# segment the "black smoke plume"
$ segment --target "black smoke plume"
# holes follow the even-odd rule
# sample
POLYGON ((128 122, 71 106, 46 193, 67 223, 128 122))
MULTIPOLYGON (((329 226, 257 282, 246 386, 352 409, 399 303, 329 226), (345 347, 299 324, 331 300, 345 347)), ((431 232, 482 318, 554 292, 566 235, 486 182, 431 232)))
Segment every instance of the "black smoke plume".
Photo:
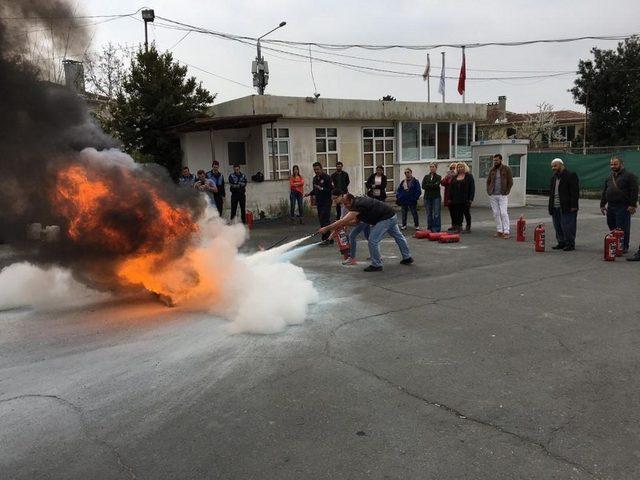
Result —
MULTIPOLYGON (((62 0, 0 0, 0 43, 0 210, 0 239, 10 245, 19 258, 42 266, 59 265, 70 269, 76 277, 92 285, 112 288, 115 264, 124 257, 147 253, 167 252, 167 236, 172 232, 159 233, 158 222, 162 212, 158 211, 158 198, 178 209, 194 222, 202 215, 202 200, 189 189, 180 189, 175 186, 164 169, 156 166, 134 166, 123 159, 123 154, 104 152, 119 144, 101 131, 91 118, 83 98, 66 87, 44 80, 43 67, 27 57, 26 35, 22 34, 24 23, 11 17, 29 18, 30 25, 47 28, 51 42, 65 45, 67 52, 86 51, 88 39, 86 30, 74 17, 74 9, 62 0), (88 173, 88 177, 108 186, 110 199, 101 200, 99 212, 85 212, 89 216, 98 216, 96 224, 119 237, 119 242, 101 242, 101 232, 84 232, 81 236, 72 238, 69 232, 72 227, 52 198, 61 173, 76 165, 88 173), (30 240, 27 235, 28 225, 36 222, 46 225, 60 225, 61 241, 48 243, 30 240), (83 149, 93 148, 103 153, 83 149)), ((190 234, 171 239, 171 256, 180 255, 190 240, 190 234)))

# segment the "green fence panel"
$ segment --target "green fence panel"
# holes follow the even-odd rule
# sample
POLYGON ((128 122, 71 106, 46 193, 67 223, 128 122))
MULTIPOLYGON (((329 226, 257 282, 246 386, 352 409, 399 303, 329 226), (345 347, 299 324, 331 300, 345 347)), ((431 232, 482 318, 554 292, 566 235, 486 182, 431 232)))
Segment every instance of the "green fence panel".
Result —
POLYGON ((552 173, 550 163, 555 158, 561 158, 568 169, 576 173, 579 177, 581 189, 601 189, 605 180, 610 174, 609 162, 611 157, 615 155, 623 160, 626 168, 640 177, 640 151, 626 151, 615 154, 610 153, 604 154, 589 154, 585 155, 560 152, 532 152, 527 154, 527 191, 548 191, 552 173))

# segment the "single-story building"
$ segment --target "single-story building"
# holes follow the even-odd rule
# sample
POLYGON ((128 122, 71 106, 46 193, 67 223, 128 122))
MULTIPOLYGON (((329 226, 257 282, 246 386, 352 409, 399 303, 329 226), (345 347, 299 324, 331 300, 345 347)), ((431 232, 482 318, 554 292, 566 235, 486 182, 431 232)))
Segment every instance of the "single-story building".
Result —
POLYGON ((388 178, 388 191, 393 193, 406 167, 410 167, 419 180, 428 170, 428 163, 435 161, 442 164, 438 171, 443 173, 450 161, 472 161, 471 143, 475 138, 475 122, 486 119, 486 104, 441 103, 313 98, 264 95, 252 95, 212 106, 208 117, 196 119, 173 128, 173 132, 179 135, 183 152, 183 162, 193 173, 199 169, 209 170, 213 160, 218 160, 226 176, 231 172, 233 164, 238 163, 248 178, 260 171, 264 174, 265 182, 249 182, 247 208, 255 211, 289 200, 288 176, 293 165, 298 165, 308 186, 312 177, 312 164, 318 160, 329 174, 333 173, 337 160, 342 162, 351 179, 350 191, 357 195, 364 193, 364 184, 377 165, 382 165, 388 178))

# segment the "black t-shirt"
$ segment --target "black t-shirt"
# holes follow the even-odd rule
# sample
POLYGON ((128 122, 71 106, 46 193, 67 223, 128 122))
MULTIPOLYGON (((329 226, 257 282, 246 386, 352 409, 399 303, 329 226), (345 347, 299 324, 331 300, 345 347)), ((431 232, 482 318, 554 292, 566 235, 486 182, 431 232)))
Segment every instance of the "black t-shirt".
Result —
POLYGON ((384 202, 368 197, 356 197, 353 201, 350 210, 358 213, 358 219, 363 222, 374 226, 378 222, 392 218, 395 214, 395 210, 391 206, 384 202))

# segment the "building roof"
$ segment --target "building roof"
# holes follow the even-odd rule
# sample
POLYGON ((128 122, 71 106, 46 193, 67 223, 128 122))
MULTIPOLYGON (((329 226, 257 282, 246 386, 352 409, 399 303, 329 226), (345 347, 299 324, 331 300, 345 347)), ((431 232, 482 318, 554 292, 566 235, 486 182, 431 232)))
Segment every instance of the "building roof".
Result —
POLYGON ((430 119, 446 121, 448 120, 467 121, 485 120, 487 109, 486 104, 468 104, 458 103, 387 101, 375 100, 341 99, 302 97, 292 97, 268 95, 251 95, 215 105, 209 111, 212 118, 219 118, 252 115, 279 115, 284 118, 291 119, 369 120, 418 121, 430 119))
POLYGON ((245 115, 225 117, 206 117, 196 118, 172 127, 168 129, 169 133, 182 133, 199 131, 229 129, 242 128, 276 122, 283 115, 275 114, 269 115, 245 115))
MULTIPOLYGON (((537 115, 537 112, 531 113, 518 113, 507 111, 503 112, 496 106, 492 105, 487 107, 487 113, 486 120, 477 123, 480 126, 498 124, 507 124, 525 122, 530 115, 537 115), (505 119, 501 121, 500 119, 505 119)), ((574 122, 583 122, 585 118, 585 114, 580 112, 569 110, 559 110, 551 112, 555 114, 557 122, 563 122, 567 123, 574 122)))

